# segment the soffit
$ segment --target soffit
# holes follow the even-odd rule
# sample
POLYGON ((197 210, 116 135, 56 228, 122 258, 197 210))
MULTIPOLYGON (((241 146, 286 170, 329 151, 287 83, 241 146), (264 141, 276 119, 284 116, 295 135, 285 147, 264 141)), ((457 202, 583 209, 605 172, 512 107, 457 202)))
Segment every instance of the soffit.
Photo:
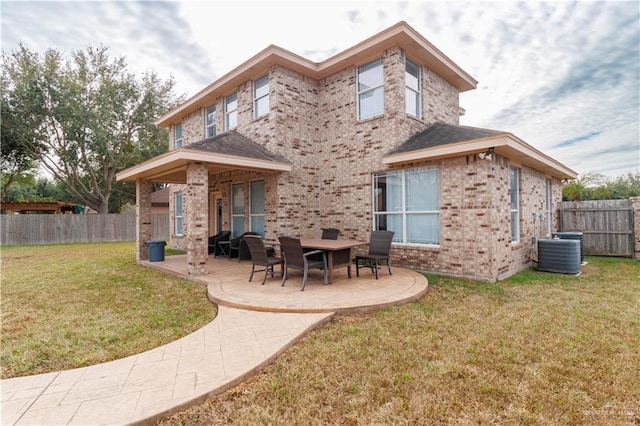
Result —
POLYGON ((271 45, 211 84, 159 119, 156 124, 163 127, 167 127, 180 121, 185 116, 199 109, 212 104, 216 99, 231 94, 243 82, 258 78, 268 72, 272 66, 277 65, 293 70, 316 80, 320 80, 349 67, 356 66, 381 55, 384 50, 397 46, 403 49, 410 58, 425 65, 453 85, 461 92, 475 89, 478 82, 405 22, 401 22, 364 41, 319 63, 311 61, 285 49, 271 45))
POLYGON ((493 147, 495 153, 509 159, 513 162, 527 166, 551 176, 563 179, 573 179, 577 178, 577 173, 556 160, 539 151, 510 133, 470 127, 436 124, 414 136, 402 145, 388 152, 383 158, 383 163, 389 165, 399 165, 482 153, 493 147), (422 137, 432 135, 432 138, 422 137))
POLYGON ((186 183, 186 172, 189 165, 195 163, 204 164, 207 168, 210 175, 237 170, 252 170, 266 172, 288 172, 292 171, 292 165, 284 157, 272 153, 265 148, 236 132, 232 131, 165 153, 118 173, 116 177, 118 181, 134 182, 139 179, 155 182, 168 183, 186 183))

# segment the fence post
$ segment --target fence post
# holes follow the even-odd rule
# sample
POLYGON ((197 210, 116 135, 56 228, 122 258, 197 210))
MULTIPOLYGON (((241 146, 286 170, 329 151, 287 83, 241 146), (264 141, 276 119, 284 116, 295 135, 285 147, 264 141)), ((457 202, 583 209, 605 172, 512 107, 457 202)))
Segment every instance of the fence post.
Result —
POLYGON ((630 199, 633 212, 633 226, 634 250, 634 258, 640 260, 640 197, 631 197, 630 199))

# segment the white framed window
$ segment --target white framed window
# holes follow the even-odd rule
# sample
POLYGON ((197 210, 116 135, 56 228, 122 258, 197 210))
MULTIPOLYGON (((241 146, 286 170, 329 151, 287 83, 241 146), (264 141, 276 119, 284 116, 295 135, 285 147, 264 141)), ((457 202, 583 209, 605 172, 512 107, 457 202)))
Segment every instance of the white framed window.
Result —
POLYGON ((250 195, 249 199, 250 205, 250 231, 256 232, 264 238, 265 234, 265 182, 261 180, 259 181, 254 181, 250 183, 250 195))
POLYGON ((254 81, 254 118, 257 118, 267 114, 270 108, 269 103, 269 77, 270 76, 266 75, 254 81))
POLYGON ((205 111, 205 138, 216 136, 216 114, 215 105, 210 105, 212 106, 207 107, 205 111))
POLYGON ((405 101, 406 113, 417 118, 421 118, 421 84, 420 67, 408 58, 405 57, 405 101))
POLYGON ((384 89, 383 62, 380 58, 358 67, 357 72, 357 76, 358 80, 357 85, 357 119, 361 120, 380 115, 384 113, 384 89))
POLYGON ((174 215, 174 227, 175 235, 183 235, 183 196, 182 192, 175 192, 174 195, 175 214, 174 215))
POLYGON ((439 180, 437 167, 426 167, 413 169, 383 173, 374 175, 374 229, 394 231, 394 242, 426 245, 439 244, 439 215, 440 211, 439 202, 439 180))
POLYGON ((175 148, 179 148, 182 147, 183 143, 183 129, 182 122, 178 123, 174 126, 174 142, 175 148))
POLYGON ((553 211, 552 207, 553 199, 552 186, 552 182, 550 178, 546 178, 545 182, 546 184, 546 198, 545 207, 546 229, 546 236, 550 238, 552 231, 552 211, 553 211))
POLYGON ((520 240, 520 205, 519 207, 520 200, 519 191, 520 187, 519 178, 520 173, 519 169, 515 167, 511 167, 510 172, 510 201, 511 223, 511 239, 512 243, 518 243, 520 240))
POLYGON ((244 183, 240 183, 236 184, 232 184, 231 193, 232 198, 231 203, 231 213, 232 237, 234 238, 239 236, 245 232, 244 222, 245 208, 245 187, 244 183))
POLYGON ((237 91, 225 98, 225 130, 229 130, 233 129, 237 127, 238 115, 237 110, 238 106, 237 97, 237 91))

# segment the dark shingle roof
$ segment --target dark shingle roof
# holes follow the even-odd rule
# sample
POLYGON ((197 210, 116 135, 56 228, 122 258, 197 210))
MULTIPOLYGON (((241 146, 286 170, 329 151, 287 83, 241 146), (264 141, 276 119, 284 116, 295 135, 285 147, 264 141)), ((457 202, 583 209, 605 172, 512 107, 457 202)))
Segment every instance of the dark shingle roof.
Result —
POLYGON ((290 163, 287 159, 280 155, 272 153, 264 147, 244 136, 234 130, 218 135, 182 147, 187 149, 247 158, 270 161, 290 163))
POLYGON ((419 150, 450 144, 474 140, 498 135, 507 133, 499 131, 465 126, 458 126, 441 123, 437 123, 414 135, 405 142, 387 153, 389 155, 419 150))

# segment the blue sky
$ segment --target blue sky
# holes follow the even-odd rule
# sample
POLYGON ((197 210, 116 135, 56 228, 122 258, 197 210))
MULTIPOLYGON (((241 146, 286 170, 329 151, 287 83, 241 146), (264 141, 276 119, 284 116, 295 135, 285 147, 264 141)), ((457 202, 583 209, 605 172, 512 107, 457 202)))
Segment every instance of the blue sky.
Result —
POLYGON ((277 45, 314 61, 321 61, 402 20, 408 23, 478 81, 478 89, 461 94, 461 105, 466 111, 459 124, 508 131, 581 174, 600 173, 612 177, 640 170, 640 1, 563 1, 541 2, 482 1, 464 2, 416 1, 406 2, 384 1, 232 1, 162 2, 140 1, 1 1, 2 50, 9 53, 21 43, 39 53, 51 47, 67 54, 91 46, 106 45, 112 56, 125 56, 131 72, 155 71, 162 77, 174 76, 179 92, 192 95, 271 44, 277 45))

